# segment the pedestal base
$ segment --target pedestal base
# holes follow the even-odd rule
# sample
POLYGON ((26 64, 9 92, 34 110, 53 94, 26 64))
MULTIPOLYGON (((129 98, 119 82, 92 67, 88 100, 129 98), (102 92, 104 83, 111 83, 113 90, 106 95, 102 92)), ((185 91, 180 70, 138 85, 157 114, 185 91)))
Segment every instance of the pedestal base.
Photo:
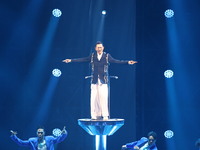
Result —
POLYGON ((97 150, 106 150, 106 144, 107 136, 113 135, 120 127, 124 125, 124 119, 116 119, 100 120, 82 119, 78 119, 78 123, 85 131, 91 135, 95 135, 95 139, 96 145, 95 143, 96 149, 97 150))

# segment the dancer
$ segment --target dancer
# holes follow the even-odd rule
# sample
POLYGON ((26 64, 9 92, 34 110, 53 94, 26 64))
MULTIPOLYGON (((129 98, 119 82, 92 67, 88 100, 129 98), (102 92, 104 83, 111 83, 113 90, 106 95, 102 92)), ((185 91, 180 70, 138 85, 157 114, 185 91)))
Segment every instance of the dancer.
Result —
POLYGON ((62 142, 67 136, 67 132, 65 128, 65 126, 63 129, 60 136, 56 137, 52 136, 45 136, 45 133, 44 128, 41 127, 37 129, 37 137, 33 137, 28 139, 29 140, 22 140, 16 136, 17 132, 11 130, 10 133, 11 131, 11 139, 19 145, 22 146, 26 146, 30 148, 32 150, 54 150, 54 144, 56 144, 62 142))
POLYGON ((156 144, 157 134, 154 132, 152 131, 148 133, 148 137, 146 138, 147 137, 143 137, 139 140, 131 143, 128 143, 122 146, 122 150, 130 149, 133 150, 158 150, 156 146, 156 144))

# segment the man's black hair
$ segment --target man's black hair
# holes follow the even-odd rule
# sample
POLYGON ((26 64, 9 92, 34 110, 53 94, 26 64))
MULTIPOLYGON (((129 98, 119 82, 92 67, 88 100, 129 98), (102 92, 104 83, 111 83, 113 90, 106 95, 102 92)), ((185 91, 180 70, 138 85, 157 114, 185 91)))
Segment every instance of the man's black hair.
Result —
POLYGON ((148 133, 148 137, 153 136, 155 138, 153 139, 157 139, 157 134, 153 131, 152 131, 148 133))
POLYGON ((102 44, 103 46, 103 44, 101 41, 97 41, 95 45, 96 46, 98 44, 102 44))
POLYGON ((40 129, 41 129, 45 130, 43 126, 38 126, 37 130, 40 129))

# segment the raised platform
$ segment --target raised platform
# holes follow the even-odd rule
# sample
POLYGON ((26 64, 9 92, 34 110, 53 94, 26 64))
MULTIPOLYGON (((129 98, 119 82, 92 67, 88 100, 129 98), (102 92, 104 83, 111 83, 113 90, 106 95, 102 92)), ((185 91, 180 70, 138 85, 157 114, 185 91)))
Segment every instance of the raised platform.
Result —
POLYGON ((83 119, 78 119, 78 123, 85 131, 91 135, 95 135, 95 142, 96 150, 106 150, 107 136, 113 135, 120 127, 124 125, 124 119, 115 119, 101 120, 83 119))
POLYGON ((113 135, 120 127, 124 125, 124 119, 116 119, 100 120, 84 119, 78 119, 78 124, 87 132, 91 135, 113 135))

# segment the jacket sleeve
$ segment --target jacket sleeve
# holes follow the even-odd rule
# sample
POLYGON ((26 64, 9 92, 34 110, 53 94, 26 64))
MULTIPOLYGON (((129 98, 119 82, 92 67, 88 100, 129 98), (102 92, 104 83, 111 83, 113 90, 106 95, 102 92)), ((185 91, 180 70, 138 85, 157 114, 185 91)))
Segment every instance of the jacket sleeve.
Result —
POLYGON ((128 62, 128 60, 120 60, 113 58, 109 53, 108 55, 108 59, 109 63, 114 63, 123 64, 127 64, 128 62))
POLYGON ((90 56, 81 58, 71 59, 71 62, 89 62, 91 59, 91 54, 90 56))
POLYGON ((16 143, 21 146, 29 146, 30 144, 29 140, 23 140, 19 139, 16 135, 12 135, 10 136, 12 140, 16 143))
POLYGON ((145 137, 143 137, 139 140, 131 143, 127 143, 126 146, 128 149, 133 149, 135 145, 136 146, 141 147, 141 145, 142 145, 148 141, 149 140, 145 137))
POLYGON ((61 142, 64 141, 67 136, 67 133, 63 133, 65 134, 61 134, 61 135, 57 137, 53 137, 53 143, 56 144, 61 142))
POLYGON ((134 147, 137 143, 137 141, 129 143, 126 144, 126 148, 131 149, 135 148, 134 147))

